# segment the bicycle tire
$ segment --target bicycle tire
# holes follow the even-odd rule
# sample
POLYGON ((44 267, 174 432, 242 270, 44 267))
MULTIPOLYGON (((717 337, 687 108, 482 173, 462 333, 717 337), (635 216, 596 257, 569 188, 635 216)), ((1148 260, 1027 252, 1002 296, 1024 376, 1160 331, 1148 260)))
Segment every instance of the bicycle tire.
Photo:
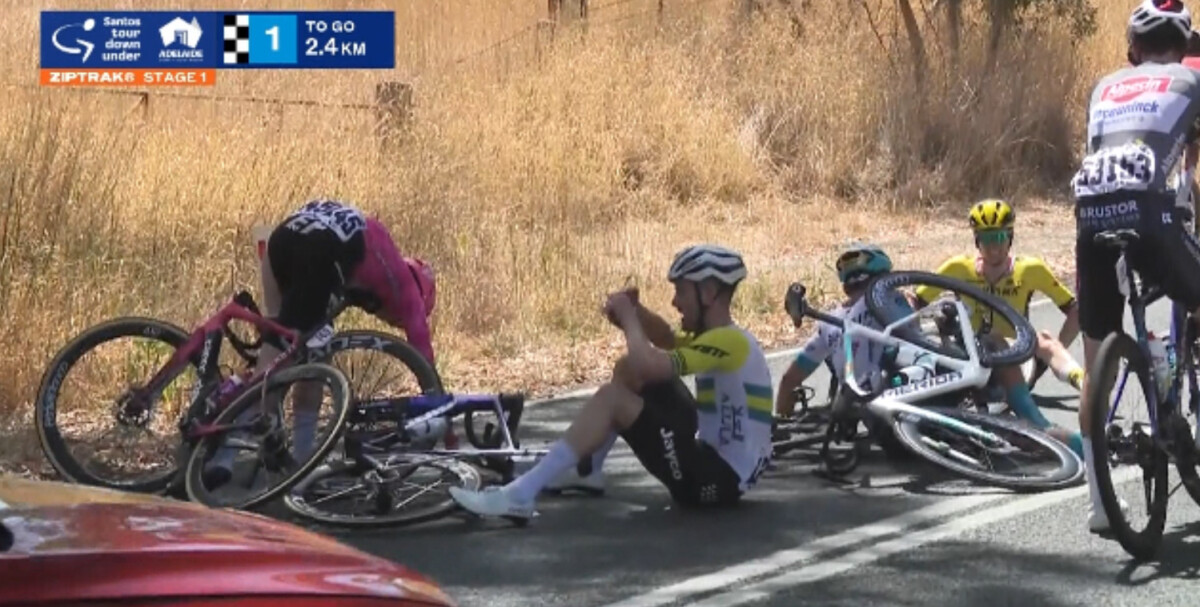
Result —
MULTIPOLYGON (((444 494, 444 499, 437 504, 409 514, 399 514, 395 511, 387 515, 377 515, 369 514, 365 516, 345 515, 323 510, 304 497, 303 493, 312 485, 330 476, 352 471, 356 464, 351 460, 328 461, 320 465, 298 483, 284 498, 284 502, 289 511, 300 517, 313 522, 335 526, 357 528, 390 527, 410 526, 443 518, 456 510, 457 506, 448 493, 449 486, 458 486, 468 490, 478 490, 482 483, 482 477, 478 469, 458 459, 426 455, 415 453, 396 454, 400 457, 429 461, 418 464, 438 467, 452 474, 457 482, 453 484, 445 484, 438 492, 444 494)), ((368 473, 358 473, 360 478, 368 473)))
POLYGON ((1121 357, 1125 358, 1138 376, 1144 396, 1148 388, 1155 385, 1151 378, 1148 361, 1138 343, 1125 332, 1113 332, 1105 338, 1098 349, 1093 366, 1086 372, 1088 392, 1092 402, 1089 429, 1095 465, 1092 475, 1113 533, 1126 552, 1138 559, 1152 559, 1160 544, 1165 524, 1168 495, 1167 484, 1168 476, 1167 455, 1157 448, 1153 449, 1153 480, 1155 485, 1150 515, 1146 528, 1139 532, 1133 530, 1120 507, 1111 478, 1107 423, 1112 389, 1117 380, 1116 366, 1121 357))
POLYGON ((964 477, 993 486, 1020 492, 1055 490, 1076 484, 1083 478, 1084 471, 1080 459, 1065 445, 1041 431, 1006 419, 976 413, 958 408, 942 407, 929 407, 923 409, 949 417, 993 433, 1016 434, 1026 440, 1034 443, 1057 456, 1058 465, 1054 472, 1043 478, 1033 478, 988 472, 964 464, 939 452, 922 441, 919 426, 925 420, 904 414, 899 415, 892 421, 896 436, 914 453, 932 463, 964 477))
MULTIPOLYGON (((209 436, 198 442, 189 457, 186 472, 186 489, 189 499, 210 507, 222 507, 238 509, 250 509, 271 500, 292 487, 318 466, 340 439, 347 422, 350 408, 350 391, 345 373, 325 363, 307 363, 289 367, 274 373, 267 379, 269 392, 280 385, 303 381, 320 381, 328 386, 339 409, 328 436, 314 450, 307 460, 289 476, 269 489, 255 496, 232 503, 226 503, 216 500, 204 486, 201 477, 207 460, 205 456, 209 450, 215 447, 220 435, 209 436)), ((224 424, 232 422, 245 410, 260 403, 263 380, 255 382, 218 415, 213 423, 224 424)))
POLYGON ((189 335, 184 329, 166 321, 145 317, 120 317, 103 322, 86 329, 61 348, 44 371, 35 398, 35 424, 42 449, 55 471, 70 482, 138 493, 159 493, 167 489, 180 469, 179 464, 151 479, 139 482, 125 482, 108 480, 90 473, 71 453, 55 419, 58 411, 57 397, 62 381, 80 359, 101 344, 123 337, 136 336, 158 339, 177 350, 187 342, 189 335))
MULTIPOLYGON (((1031 323, 1004 300, 965 282, 934 273, 919 271, 899 271, 880 275, 872 279, 867 288, 866 303, 870 312, 877 322, 886 325, 895 321, 893 307, 896 302, 895 291, 900 287, 918 284, 928 285, 955 292, 974 300, 981 306, 991 308, 1015 328, 1015 337, 1002 349, 994 351, 979 347, 980 364, 985 367, 1000 367, 1020 365, 1034 356, 1037 344, 1037 335, 1031 323)), ((917 333, 912 340, 914 344, 942 355, 960 360, 969 360, 965 352, 938 344, 917 333)))
MULTIPOLYGON (((1175 466, 1186 491, 1195 503, 1200 504, 1200 471, 1196 470, 1200 462, 1200 450, 1196 450, 1192 428, 1187 422, 1187 414, 1193 412, 1192 402, 1180 403, 1178 414, 1182 415, 1179 434, 1173 438, 1177 441, 1187 440, 1189 444, 1180 448, 1177 452, 1175 466)), ((1185 328, 1184 338, 1176 340, 1176 360, 1181 373, 1180 397, 1184 388, 1190 388, 1190 375, 1196 371, 1196 361, 1192 347, 1196 338, 1194 327, 1189 320, 1189 316, 1178 304, 1174 304, 1174 311, 1181 315, 1185 328)), ((1200 398, 1200 394, 1190 394, 1191 401, 1200 398)))
POLYGON ((437 371, 421 353, 407 341, 384 332, 364 329, 355 329, 336 333, 329 343, 321 348, 310 352, 309 362, 323 362, 329 365, 333 354, 354 349, 368 349, 382 352, 400 361, 416 378, 421 389, 427 394, 444 394, 443 383, 437 371))

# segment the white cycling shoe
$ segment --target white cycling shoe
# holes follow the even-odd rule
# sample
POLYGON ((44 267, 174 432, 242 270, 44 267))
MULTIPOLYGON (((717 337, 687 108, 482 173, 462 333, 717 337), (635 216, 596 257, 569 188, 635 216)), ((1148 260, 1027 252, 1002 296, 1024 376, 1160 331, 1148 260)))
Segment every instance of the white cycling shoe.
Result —
MULTIPOLYGON (((1103 508, 1098 509, 1093 505, 1089 505, 1088 516, 1088 529, 1093 533, 1102 533, 1111 530, 1111 525, 1107 515, 1103 508)), ((1128 516, 1129 510, 1129 505, 1124 499, 1117 497, 1123 516, 1128 516)))
POLYGON ((501 517, 526 521, 534 517, 536 513, 533 502, 522 503, 518 501, 500 486, 485 487, 482 491, 471 491, 456 487, 450 487, 449 493, 453 500, 466 510, 479 516, 501 517))

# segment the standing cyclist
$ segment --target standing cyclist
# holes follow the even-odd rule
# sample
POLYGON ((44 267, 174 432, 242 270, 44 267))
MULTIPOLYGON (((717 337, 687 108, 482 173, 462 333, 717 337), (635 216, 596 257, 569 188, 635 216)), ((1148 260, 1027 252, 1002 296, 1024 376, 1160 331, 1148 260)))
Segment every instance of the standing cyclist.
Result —
MULTIPOLYGON (((644 467, 667 488, 674 501, 685 506, 734 505, 768 465, 771 449, 772 380, 767 362, 757 338, 731 320, 730 301, 747 272, 740 254, 719 246, 701 245, 684 248, 675 258, 667 274, 675 289, 672 305, 682 314, 682 331, 674 332, 665 320, 640 305, 629 290, 610 294, 604 308, 607 317, 624 331, 628 352, 617 364, 611 381, 600 388, 587 402, 564 435, 532 469, 506 485, 475 492, 452 486, 450 494, 463 508, 478 515, 528 519, 534 515, 534 500, 551 482, 572 470, 584 456, 602 460, 618 435, 624 439, 644 467), (695 399, 679 378, 695 374, 697 391, 695 399)), ((601 469, 596 463, 592 475, 601 469)))
MULTIPOLYGON (((318 199, 305 204, 278 224, 270 234, 261 263, 264 315, 286 327, 303 333, 316 329, 324 319, 335 293, 345 290, 369 295, 375 302, 355 301, 358 305, 392 326, 404 331, 409 342, 434 366, 435 362, 428 320, 436 301, 435 278, 432 268, 421 260, 401 256, 386 228, 375 218, 366 216, 357 208, 338 201, 318 199)), ((295 459, 303 463, 313 447, 320 401, 319 386, 301 385, 297 390, 295 418, 295 459)), ((227 481, 231 474, 234 449, 219 448, 205 475, 205 484, 211 489, 227 481)), ((257 371, 262 372, 282 351, 274 339, 265 339, 257 355, 257 371)))
MULTIPOLYGON (((1090 369, 1100 342, 1109 334, 1122 329, 1125 301, 1119 289, 1114 268, 1119 252, 1094 243, 1093 236, 1102 230, 1135 229, 1142 237, 1131 250, 1129 262, 1143 277, 1162 286, 1169 297, 1200 313, 1200 245, 1181 221, 1188 210, 1177 207, 1176 194, 1168 183, 1181 164, 1195 163, 1200 125, 1200 74, 1181 64, 1192 32, 1190 15, 1180 0, 1146 0, 1133 11, 1127 29, 1131 66, 1102 77, 1091 93, 1088 110, 1086 155, 1072 182, 1076 201, 1077 237, 1076 254, 1081 328, 1084 335, 1085 368, 1090 369)), ((1087 524, 1094 533, 1110 527, 1091 471, 1095 464, 1089 437, 1083 441, 1091 499, 1087 524)), ((1089 427, 1092 397, 1085 388, 1081 393, 1080 426, 1086 432, 1089 427)))

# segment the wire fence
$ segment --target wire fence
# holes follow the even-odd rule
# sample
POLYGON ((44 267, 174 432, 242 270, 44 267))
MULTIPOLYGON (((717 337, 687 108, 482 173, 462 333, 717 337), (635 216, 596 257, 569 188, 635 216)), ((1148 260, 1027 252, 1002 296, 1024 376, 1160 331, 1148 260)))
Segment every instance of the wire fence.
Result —
MULTIPOLYGON (((598 0, 593 7, 590 0, 547 0, 547 17, 530 24, 487 46, 450 59, 437 67, 440 77, 449 71, 466 68, 491 68, 501 79, 514 69, 538 62, 551 46, 559 27, 578 26, 583 30, 641 19, 661 24, 668 7, 673 14, 694 10, 717 0, 691 0, 685 3, 674 0, 598 0), (637 4, 652 5, 650 9, 631 11, 637 4)), ((137 98, 136 107, 148 113, 155 100, 172 99, 276 106, 281 110, 287 106, 313 107, 344 110, 373 110, 385 121, 397 121, 408 115, 409 111, 404 105, 411 104, 411 83, 391 81, 377 83, 373 103, 302 99, 261 96, 153 90, 72 88, 67 90, 80 94, 137 98)), ((45 90, 40 84, 8 83, 0 86, 9 89, 45 90)), ((418 71, 411 78, 417 81, 427 75, 418 71)))

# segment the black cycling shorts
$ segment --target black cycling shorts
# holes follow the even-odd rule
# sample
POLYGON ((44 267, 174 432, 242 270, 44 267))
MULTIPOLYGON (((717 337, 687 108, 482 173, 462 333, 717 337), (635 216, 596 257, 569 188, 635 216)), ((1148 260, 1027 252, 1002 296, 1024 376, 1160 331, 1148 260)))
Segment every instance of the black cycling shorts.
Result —
POLYGON ((276 321, 286 327, 303 332, 316 329, 329 311, 332 296, 343 289, 365 254, 365 240, 361 232, 344 243, 328 230, 315 230, 303 233, 290 229, 285 221, 274 229, 268 240, 268 257, 282 298, 276 321))
POLYGON ((645 386, 641 394, 644 403, 643 410, 631 427, 623 431, 621 435, 647 471, 665 485, 676 502, 686 506, 727 506, 736 504, 741 496, 739 476, 712 446, 697 440, 697 408, 691 393, 678 377, 670 381, 645 386))
POLYGON ((1154 193, 1117 193, 1081 198, 1076 201, 1077 240, 1076 247, 1077 289, 1081 330, 1086 337, 1102 340, 1110 333, 1121 330, 1126 300, 1119 290, 1115 265, 1119 258, 1119 250, 1094 243, 1093 235, 1106 230, 1135 229, 1140 235, 1138 243, 1128 249, 1127 262, 1143 278, 1143 290, 1153 284, 1159 285, 1170 298, 1193 310, 1200 306, 1200 244, 1183 222, 1185 210, 1176 208, 1174 194, 1154 193))

